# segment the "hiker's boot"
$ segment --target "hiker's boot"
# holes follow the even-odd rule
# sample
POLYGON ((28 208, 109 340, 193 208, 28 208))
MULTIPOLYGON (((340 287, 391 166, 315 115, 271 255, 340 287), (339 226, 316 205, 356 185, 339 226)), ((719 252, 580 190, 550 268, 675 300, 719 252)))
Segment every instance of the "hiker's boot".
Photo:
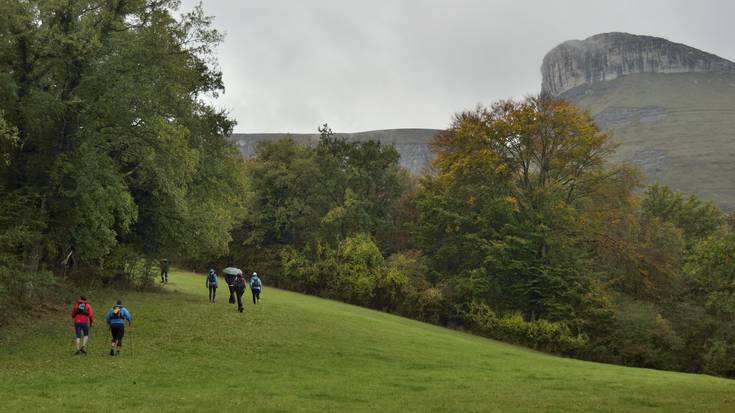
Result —
POLYGON ((81 353, 81 351, 80 350, 76 350, 73 354, 74 356, 82 354, 81 353))
POLYGON ((87 355, 86 346, 83 346, 80 350, 81 353, 85 355, 87 355))
POLYGON ((109 356, 114 356, 115 354, 115 350, 113 349, 111 349, 109 354, 111 355, 109 356))

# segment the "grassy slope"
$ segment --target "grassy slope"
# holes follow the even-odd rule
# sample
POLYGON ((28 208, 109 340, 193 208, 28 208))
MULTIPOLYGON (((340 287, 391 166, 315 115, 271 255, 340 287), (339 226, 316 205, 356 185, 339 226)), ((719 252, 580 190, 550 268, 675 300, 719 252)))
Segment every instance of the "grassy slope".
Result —
MULTIPOLYGON (((673 411, 730 412, 735 398, 735 382, 713 377, 619 367, 553 357, 477 337, 357 307, 274 289, 265 289, 260 306, 247 305, 245 314, 239 314, 221 298, 216 305, 208 305, 202 277, 176 272, 164 293, 131 293, 125 298, 137 323, 122 357, 107 356, 107 333, 100 326, 93 332, 91 356, 70 357, 71 327, 65 310, 24 330, 15 330, 0 341, 0 411, 193 411, 439 411, 605 411, 673 411)), ((92 296, 98 314, 111 299, 111 293, 92 296)))
MULTIPOLYGON (((620 144, 617 158, 627 160, 636 157, 636 152, 650 150, 661 151, 668 158, 659 166, 646 171, 650 180, 661 182, 677 190, 696 193, 728 210, 735 209, 735 137, 735 74, 687 73, 683 74, 639 74, 625 76, 615 80, 582 87, 584 95, 580 100, 578 96, 572 100, 589 109, 594 116, 609 107, 637 108, 651 106, 663 107, 668 116, 655 122, 635 122, 611 128, 616 139, 620 144)), ((580 94, 580 90, 574 90, 574 94, 580 94)))

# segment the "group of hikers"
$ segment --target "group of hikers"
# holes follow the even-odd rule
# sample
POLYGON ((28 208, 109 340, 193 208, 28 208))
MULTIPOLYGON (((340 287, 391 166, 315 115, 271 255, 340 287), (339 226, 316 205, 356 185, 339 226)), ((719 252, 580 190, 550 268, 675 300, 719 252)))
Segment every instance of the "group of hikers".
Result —
MULTIPOLYGON (((230 294, 228 303, 233 304, 237 301, 239 312, 244 312, 244 307, 242 301, 242 297, 245 292, 247 284, 249 283, 252 295, 253 304, 257 304, 260 298, 260 294, 262 287, 262 282, 257 273, 253 272, 249 282, 245 280, 242 271, 231 269, 237 271, 225 271, 231 268, 226 268, 224 272, 226 282, 228 286, 230 294)), ((205 285, 208 289, 209 293, 209 303, 215 303, 216 297, 216 292, 219 285, 218 276, 214 269, 210 269, 205 281, 205 285)))
MULTIPOLYGON (((87 355, 90 331, 94 321, 94 316, 92 306, 87 300, 86 295, 81 295, 71 309, 71 317, 74 321, 75 333, 75 350, 73 355, 87 355)), ((229 303, 233 305, 236 301, 238 305, 238 311, 242 313, 244 309, 242 297, 245 292, 247 284, 249 283, 252 294, 253 304, 257 304, 263 284, 257 273, 253 272, 247 283, 244 277, 242 271, 232 268, 227 268, 223 271, 230 292, 229 303)), ((119 356, 122 349, 123 338, 125 334, 125 324, 127 320, 128 327, 132 326, 132 316, 130 312, 123 304, 122 300, 118 299, 105 315, 105 321, 109 328, 112 338, 109 356, 119 356)), ((216 293, 218 286, 218 277, 214 269, 210 269, 205 279, 206 285, 209 291, 209 303, 215 303, 216 293)), ((166 284, 168 280, 168 263, 166 259, 166 266, 165 273, 162 265, 161 282, 166 284)))
MULTIPOLYGON (((92 305, 87 300, 83 294, 74 305, 71 312, 71 316, 74 320, 75 330, 75 345, 76 349, 73 355, 88 354, 87 349, 89 338, 90 328, 92 327, 94 320, 92 305)), ((110 329, 112 337, 110 353, 110 357, 119 355, 122 349, 123 337, 125 333, 125 320, 130 327, 132 322, 132 317, 130 313, 124 306, 122 300, 118 300, 107 312, 105 316, 105 320, 110 329)))

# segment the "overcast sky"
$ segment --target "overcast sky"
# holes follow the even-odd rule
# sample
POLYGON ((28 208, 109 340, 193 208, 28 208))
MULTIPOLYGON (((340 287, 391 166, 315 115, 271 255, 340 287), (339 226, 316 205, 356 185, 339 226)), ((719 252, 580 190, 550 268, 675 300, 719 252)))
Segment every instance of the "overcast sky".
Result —
MULTIPOLYGON (((217 53, 227 92, 216 101, 217 106, 228 109, 238 122, 235 132, 315 132, 318 125, 327 122, 337 133, 394 128, 446 128, 455 112, 509 97, 518 97, 539 92, 541 80, 539 69, 544 53, 567 39, 582 39, 601 32, 618 31, 657 36, 689 45, 735 61, 735 0, 627 0, 605 1, 575 0, 364 0, 204 0, 205 12, 215 17, 214 26, 227 34, 217 53)), ((183 10, 190 9, 197 1, 183 0, 183 10)))

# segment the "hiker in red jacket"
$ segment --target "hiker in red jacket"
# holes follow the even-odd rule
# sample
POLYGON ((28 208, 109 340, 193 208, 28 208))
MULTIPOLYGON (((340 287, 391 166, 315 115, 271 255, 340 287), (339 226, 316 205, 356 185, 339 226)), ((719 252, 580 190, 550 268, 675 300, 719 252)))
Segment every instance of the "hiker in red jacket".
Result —
POLYGON ((91 304, 87 302, 86 297, 82 295, 72 309, 71 316, 74 320, 76 337, 76 350, 74 355, 87 354, 87 347, 89 336, 89 330, 93 323, 93 313, 91 304), (83 335, 83 340, 80 347, 80 340, 83 335))

